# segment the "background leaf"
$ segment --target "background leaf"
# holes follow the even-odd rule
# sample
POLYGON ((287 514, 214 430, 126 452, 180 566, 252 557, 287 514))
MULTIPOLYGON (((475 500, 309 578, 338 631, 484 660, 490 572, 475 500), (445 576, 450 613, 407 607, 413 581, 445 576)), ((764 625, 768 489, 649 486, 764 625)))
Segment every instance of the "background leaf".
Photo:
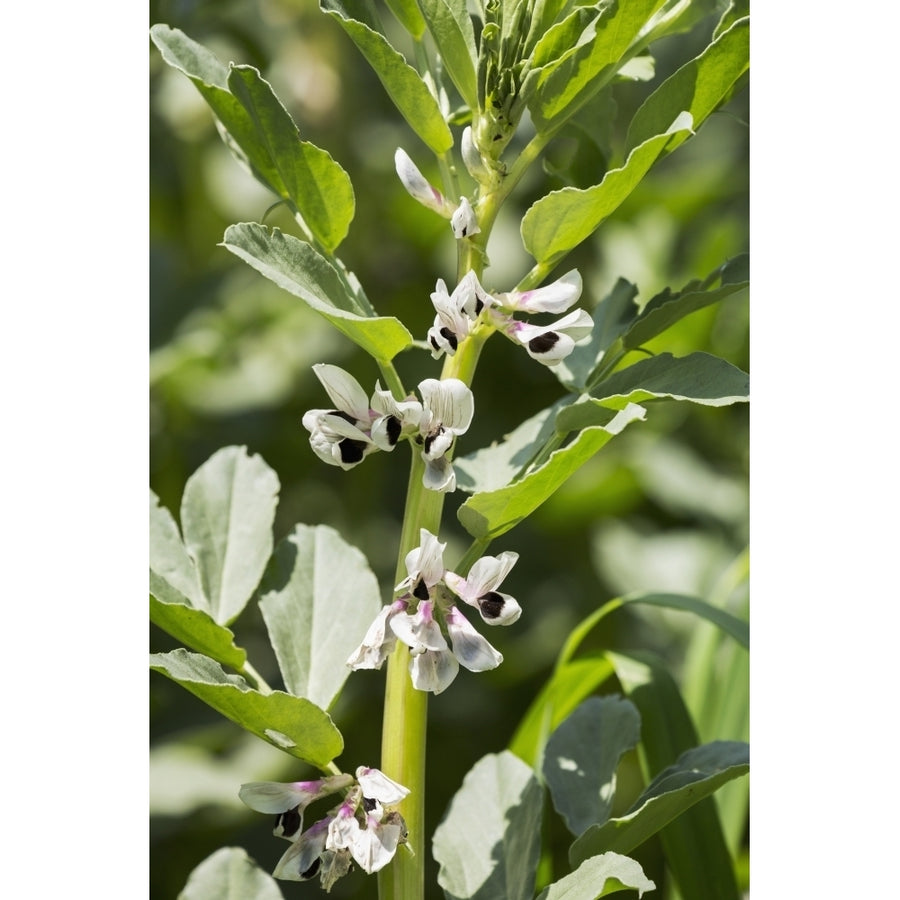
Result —
POLYGON ((389 360, 412 343, 412 337, 399 320, 391 317, 378 317, 350 292, 334 267, 307 243, 285 234, 276 228, 270 231, 264 226, 254 223, 242 223, 228 227, 222 245, 281 287, 303 300, 335 327, 376 359, 389 360))
POLYGON ((440 53, 445 68, 466 104, 473 110, 479 109, 476 80, 477 51, 472 23, 468 12, 466 0, 418 0, 428 24, 429 30, 440 53))
POLYGON ((338 756, 343 748, 343 739, 328 714, 310 701, 278 691, 266 694, 251 689, 240 676, 226 674, 219 664, 205 656, 179 649, 166 654, 150 654, 151 668, 167 676, 227 718, 276 747, 295 757, 321 768, 338 756))
POLYGON ((656 885, 646 877, 639 863, 625 856, 610 851, 584 861, 575 871, 551 885, 539 895, 538 900, 593 900, 630 888, 638 891, 638 897, 642 897, 645 891, 654 890, 656 885))
POLYGON ((199 610, 209 611, 210 605, 203 591, 196 565, 185 548, 177 526, 170 512, 161 505, 155 493, 151 489, 150 497, 149 551, 151 580, 155 583, 155 594, 168 602, 181 602, 199 610))
POLYGON ((381 607, 378 583, 365 558, 358 550, 348 544, 330 527, 297 524, 292 533, 279 544, 260 586, 260 607, 287 690, 297 696, 305 697, 324 709, 330 707, 350 672, 345 661, 359 644, 381 607))
POLYGON ((547 741, 542 769, 555 808, 564 819, 569 830, 577 836, 589 827, 607 820, 611 812, 616 789, 616 771, 621 755, 637 745, 640 738, 640 717, 634 705, 620 696, 590 697, 582 703, 559 726, 547 741))
POLYGON ((213 454, 187 481, 182 499, 181 519, 186 548, 196 563, 205 595, 209 598, 211 616, 220 624, 229 624, 242 611, 257 585, 272 551, 273 542, 272 529, 279 488, 278 475, 257 455, 249 456, 245 447, 226 447, 213 454))
POLYGON ((454 797, 444 819, 434 834, 433 853, 440 866, 438 880, 448 900, 532 900, 540 844, 540 826, 542 811, 542 790, 531 769, 511 753, 505 751, 481 758, 465 777, 463 784, 454 797))
POLYGON ((184 889, 178 896, 178 900, 226 900, 233 897, 242 900, 284 900, 276 881, 253 861, 241 847, 223 847, 212 854, 193 870, 184 889))

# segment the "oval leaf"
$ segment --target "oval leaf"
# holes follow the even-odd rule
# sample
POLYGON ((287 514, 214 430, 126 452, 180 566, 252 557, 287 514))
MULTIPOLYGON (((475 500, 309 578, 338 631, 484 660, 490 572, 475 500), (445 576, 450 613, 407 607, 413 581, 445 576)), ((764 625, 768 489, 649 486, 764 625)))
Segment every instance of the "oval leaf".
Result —
POLYGON ((175 602, 180 602, 199 610, 210 611, 209 603, 203 591, 196 565, 185 548, 176 524, 170 512, 161 505, 155 493, 150 490, 150 522, 149 547, 151 579, 157 588, 152 592, 161 599, 178 598, 175 602))
POLYGON ((246 447, 227 447, 218 451, 187 480, 182 501, 181 519, 186 547, 196 564, 213 619, 220 624, 228 624, 240 614, 259 582, 272 550, 272 528, 280 485, 276 474, 258 455, 248 456, 246 447))
POLYGON ((551 885, 539 895, 538 900, 594 900, 625 889, 637 889, 639 898, 647 891, 656 889, 655 883, 646 877, 639 863, 628 857, 612 852, 607 852, 584 861, 574 872, 551 885))
POLYGON ((350 672, 345 661, 359 644, 381 607, 378 583, 362 553, 344 541, 335 530, 326 526, 313 527, 301 524, 278 546, 260 587, 260 607, 287 690, 294 695, 305 697, 325 709, 331 705, 350 672))
POLYGON ((342 736, 327 713, 311 702, 279 691, 263 694, 250 688, 244 679, 239 676, 226 674, 218 663, 208 657, 181 649, 163 654, 152 654, 150 658, 151 668, 167 676, 227 718, 276 747, 319 768, 323 768, 342 752, 343 746, 342 736))
POLYGON ((224 847, 213 853, 192 871, 184 888, 179 894, 177 900, 224 900, 228 898, 239 898, 243 900, 284 900, 276 881, 256 864, 242 848, 224 847))
POLYGON ((539 855, 543 792, 531 769, 514 755, 506 751, 482 757, 468 773, 434 836, 433 854, 440 866, 438 881, 449 900, 532 900, 539 855))
POLYGON ((271 230, 257 223, 241 223, 230 227, 225 231, 223 246, 278 285, 301 299, 344 334, 376 359, 388 361, 412 343, 412 336, 398 319, 391 317, 378 317, 357 297, 351 294, 335 268, 309 244, 275 229, 271 230))

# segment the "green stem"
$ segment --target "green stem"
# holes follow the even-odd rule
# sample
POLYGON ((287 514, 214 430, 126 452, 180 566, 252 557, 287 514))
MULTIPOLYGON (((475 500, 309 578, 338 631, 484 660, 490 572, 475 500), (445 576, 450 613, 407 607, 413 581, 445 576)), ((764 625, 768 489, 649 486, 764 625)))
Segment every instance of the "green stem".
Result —
POLYGON ((250 661, 246 661, 239 671, 242 676, 252 684, 250 685, 263 694, 272 694, 272 689, 249 662, 250 661))

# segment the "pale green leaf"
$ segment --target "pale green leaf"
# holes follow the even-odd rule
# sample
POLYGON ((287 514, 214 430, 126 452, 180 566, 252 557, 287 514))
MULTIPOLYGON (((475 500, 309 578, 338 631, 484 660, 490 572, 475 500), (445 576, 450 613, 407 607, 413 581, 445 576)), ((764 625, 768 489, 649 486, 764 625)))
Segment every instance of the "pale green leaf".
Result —
POLYGON ((381 607, 378 583, 362 553, 344 541, 335 530, 326 526, 301 525, 279 544, 260 586, 260 607, 287 690, 294 695, 305 697, 325 709, 331 705, 350 672, 346 660, 359 644, 381 607))
POLYGON ((259 867, 243 848, 223 847, 209 856, 192 871, 184 888, 179 894, 177 900, 283 900, 283 895, 275 879, 259 867))
POLYGON ((300 298, 335 327, 376 359, 389 360, 412 343, 412 336, 398 319, 391 317, 376 317, 364 303, 360 296, 352 294, 332 264, 307 243, 285 234, 276 228, 272 230, 256 223, 242 223, 228 227, 225 233, 223 246, 281 287, 300 298))
POLYGON ((586 428, 569 444, 553 452, 545 463, 512 484, 497 490, 474 494, 458 509, 458 518, 469 533, 476 538, 495 538, 512 528, 535 510, 559 488, 575 471, 632 422, 644 419, 646 410, 632 403, 617 414, 608 425, 586 428))
POLYGON ((530 90, 528 105, 536 128, 540 134, 551 131, 594 95, 616 70, 623 56, 644 26, 665 0, 630 0, 626 2, 610 3, 599 7, 600 14, 591 24, 573 48, 552 63, 546 64, 530 90))
POLYGON ((743 742, 717 741, 688 750, 654 779, 626 815, 590 827, 576 840, 570 849, 570 861, 574 864, 604 850, 612 850, 623 853, 630 852, 690 808, 728 782, 749 772, 749 747, 743 742))
POLYGON ((321 769, 340 754, 343 748, 343 739, 328 714, 310 701, 280 691, 264 694, 252 689, 241 676, 226 674, 218 663, 208 657, 180 649, 164 654, 152 654, 150 658, 151 668, 167 676, 227 718, 276 747, 321 769))
POLYGON ((674 121, 670 118, 670 128, 654 136, 632 150, 622 167, 608 171, 600 183, 586 189, 567 187, 543 196, 527 210, 522 222, 521 232, 525 249, 539 262, 551 268, 566 254, 592 234, 596 229, 631 193, 670 143, 681 135, 686 136, 691 130, 691 124, 679 115, 674 121))
POLYGON ((421 39, 426 29, 426 24, 418 5, 417 0, 386 0, 387 5, 397 19, 410 34, 417 40, 421 39))
POLYGON ((206 655, 223 664, 239 670, 245 664, 247 656, 245 650, 234 645, 234 632, 219 624, 204 610, 196 609, 187 604, 187 598, 177 594, 171 587, 162 582, 151 571, 150 588, 150 619, 154 624, 191 649, 206 655))
POLYGON ((466 104, 473 110, 478 110, 478 100, 476 80, 477 51, 472 23, 468 12, 466 0, 419 0, 419 4, 427 22, 431 34, 440 53, 445 68, 466 104))
POLYGON ((524 55, 533 59, 537 45, 554 25, 567 17, 574 3, 574 0, 535 0, 531 9, 528 24, 528 31, 522 46, 524 55))
MULTIPOLYGON (((700 55, 683 66, 658 87, 643 103, 630 123, 626 140, 626 153, 638 147, 668 128, 672 110, 685 110, 692 115, 694 132, 709 115, 729 99, 737 82, 749 68, 749 17, 736 22, 708 46, 700 55)), ((689 137, 688 132, 675 135, 663 151, 669 153, 689 137)))
POLYGON ((631 403, 638 403, 653 399, 668 399, 691 402, 711 406, 722 406, 749 401, 749 375, 723 359, 706 353, 697 352, 680 358, 666 353, 642 359, 627 368, 617 371, 597 384, 592 390, 599 413, 605 407, 620 409, 631 403))
POLYGON ((541 788, 531 769, 510 752, 482 757, 465 777, 462 787, 457 791, 443 820, 434 833, 433 854, 440 867, 438 881, 448 900, 532 900, 539 853, 543 797, 541 788))
POLYGON ((213 454, 187 481, 182 499, 181 517, 185 546, 196 563, 205 594, 209 600, 211 617, 220 624, 228 624, 240 614, 258 584, 272 551, 272 528, 280 485, 276 473, 257 455, 249 456, 245 447, 226 447, 213 454))
POLYGON ((160 591, 170 590, 169 596, 176 595, 182 598, 176 602, 183 602, 195 609, 209 611, 209 602, 204 594, 194 560, 187 553, 177 526, 170 512, 161 505, 156 494, 151 489, 150 494, 149 551, 151 577, 160 591))
POLYGON ((630 889, 637 890, 639 899, 646 891, 655 890, 656 884, 646 877, 639 863, 628 857, 612 852, 607 852, 586 860, 573 872, 548 887, 539 895, 538 900, 594 900, 622 890, 630 889))
POLYGON ((378 30, 364 6, 356 0, 320 0, 321 9, 333 17, 347 33, 367 60, 396 106, 412 128, 433 152, 440 155, 453 147, 453 136, 442 115, 436 99, 420 76, 378 30))
POLYGON ((577 836, 593 825, 605 822, 610 815, 616 790, 616 770, 622 754, 636 746, 640 738, 640 716, 632 703, 617 696, 590 697, 582 703, 560 724, 547 741, 542 769, 555 808, 564 819, 569 830, 577 836))
POLYGON ((355 211, 355 200, 352 185, 346 172, 326 151, 300 138, 296 125, 270 86, 255 68, 248 66, 233 66, 228 79, 228 87, 245 108, 256 130, 256 142, 265 149, 278 171, 286 190, 286 197, 293 202, 315 238, 329 251, 333 251, 346 236, 355 211))

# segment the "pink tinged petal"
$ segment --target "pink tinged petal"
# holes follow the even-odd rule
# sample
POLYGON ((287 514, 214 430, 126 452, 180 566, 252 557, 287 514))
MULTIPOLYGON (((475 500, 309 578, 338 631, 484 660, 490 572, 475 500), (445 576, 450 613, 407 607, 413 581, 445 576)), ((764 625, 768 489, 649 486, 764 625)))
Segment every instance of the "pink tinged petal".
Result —
POLYGON ((503 656, 482 636, 474 628, 456 607, 451 607, 445 617, 454 655, 462 666, 473 672, 480 672, 496 668, 503 660, 503 656))
POLYGON ((315 823, 295 841, 278 862, 273 872, 274 877, 281 880, 304 881, 314 877, 318 872, 318 864, 325 847, 330 818, 325 818, 315 823))
POLYGON ((357 420, 369 422, 369 408, 368 397, 356 379, 348 373, 340 368, 329 364, 319 363, 312 367, 314 372, 319 379, 336 408, 351 415, 357 420))
POLYGON ((378 871, 390 862, 396 852, 401 834, 401 826, 394 824, 382 825, 370 817, 367 821, 367 827, 360 831, 356 839, 350 847, 350 851, 354 859, 363 870, 370 874, 378 871))
POLYGON ((443 216, 449 218, 448 206, 443 195, 428 182, 408 155, 402 148, 398 148, 395 153, 395 169, 404 187, 411 196, 422 204, 443 216))
POLYGON ((569 309, 581 296, 583 284, 580 273, 575 268, 550 285, 520 293, 515 292, 499 295, 497 299, 501 306, 521 311, 535 313, 544 312, 559 314, 569 309))
POLYGON ((341 790, 353 783, 353 777, 342 774, 311 781, 301 781, 292 783, 254 782, 241 785, 238 796, 247 806, 259 812, 271 814, 282 813, 297 807, 304 808, 313 801, 341 790))
POLYGON ((459 239, 473 235, 482 231, 478 225, 476 215, 467 198, 463 197, 460 201, 459 205, 451 217, 451 226, 454 236, 459 239))
POLYGON ((343 804, 329 824, 325 845, 326 848, 331 850, 350 849, 360 833, 360 826, 355 814, 355 810, 351 809, 347 804, 343 804))
POLYGON ((418 690, 432 692, 436 695, 442 692, 452 683, 458 673, 459 663, 451 651, 448 649, 443 651, 429 651, 412 657, 409 668, 413 686, 418 690))
POLYGON ((447 493, 455 491, 456 487, 456 478, 455 471, 450 461, 443 456, 437 459, 429 459, 423 451, 422 457, 427 464, 423 475, 423 484, 426 489, 438 492, 447 493))
POLYGON ((410 790, 391 779, 378 769, 361 766, 356 769, 356 777, 365 798, 377 800, 386 805, 396 804, 409 795, 410 790))
POLYGON ((396 641, 396 636, 388 626, 390 619, 397 614, 406 611, 408 604, 403 600, 398 600, 393 603, 382 608, 378 615, 369 627, 361 644, 351 655, 346 662, 353 670, 368 669, 379 669, 395 647, 396 641))
POLYGON ((470 389, 459 379, 449 378, 444 380, 426 379, 418 385, 426 414, 430 412, 430 418, 425 414, 419 429, 428 428, 428 433, 436 430, 440 426, 458 435, 465 433, 471 423, 474 413, 474 398, 470 389))
POLYGON ((417 611, 413 614, 400 614, 391 619, 390 626, 397 637, 407 645, 414 656, 429 651, 442 651, 447 649, 447 643, 441 632, 439 624, 433 617, 433 602, 427 600, 420 603, 417 611))
POLYGON ((519 558, 518 554, 512 551, 505 551, 496 557, 481 557, 472 565, 466 579, 452 572, 445 573, 445 582, 455 594, 467 602, 472 603, 484 594, 496 590, 509 573, 519 558))

